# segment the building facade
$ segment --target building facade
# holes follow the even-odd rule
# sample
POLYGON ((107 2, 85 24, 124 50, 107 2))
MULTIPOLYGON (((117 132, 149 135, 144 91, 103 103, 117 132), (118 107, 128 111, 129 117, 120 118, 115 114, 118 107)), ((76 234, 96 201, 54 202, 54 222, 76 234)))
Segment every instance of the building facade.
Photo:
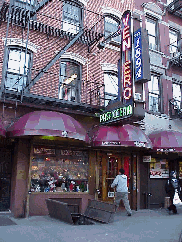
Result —
POLYGON ((129 197, 132 209, 148 208, 154 206, 163 206, 165 194, 164 185, 170 170, 175 169, 182 178, 182 168, 181 152, 182 148, 181 101, 181 63, 180 40, 181 28, 180 5, 175 11, 172 4, 164 0, 159 2, 127 1, 92 1, 88 0, 68 1, 45 0, 41 1, 23 0, 2 1, 0 8, 0 26, 1 48, 0 52, 1 60, 0 64, 1 82, 0 100, 1 118, 0 162, 1 190, 0 198, 1 204, 0 211, 10 209, 15 217, 34 215, 47 215, 46 198, 56 199, 68 203, 72 212, 84 212, 89 199, 98 199, 108 202, 113 202, 113 191, 109 185, 117 174, 120 167, 124 167, 128 177, 129 197), (167 143, 157 142, 154 137, 162 137, 167 143), (172 139, 178 142, 171 142, 172 139))

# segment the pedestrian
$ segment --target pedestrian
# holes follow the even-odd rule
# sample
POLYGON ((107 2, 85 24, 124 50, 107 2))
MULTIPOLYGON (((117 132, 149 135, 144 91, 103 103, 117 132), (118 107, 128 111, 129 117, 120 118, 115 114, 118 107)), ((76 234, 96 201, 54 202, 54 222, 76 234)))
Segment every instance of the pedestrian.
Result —
POLYGON ((173 211, 174 214, 178 213, 177 212, 176 206, 173 203, 174 196, 175 194, 175 189, 179 196, 181 188, 180 187, 179 180, 177 178, 176 173, 175 171, 171 171, 170 174, 169 178, 166 183, 165 186, 165 190, 168 195, 170 198, 170 206, 167 208, 169 212, 172 211, 173 211))
POLYGON ((125 173, 125 170, 121 168, 119 171, 119 176, 118 174, 111 185, 112 188, 116 187, 116 195, 115 200, 117 208, 118 210, 121 199, 122 200, 124 204, 125 208, 127 212, 127 215, 130 216, 132 215, 132 213, 129 202, 128 197, 128 193, 127 180, 127 176, 123 173, 125 173))

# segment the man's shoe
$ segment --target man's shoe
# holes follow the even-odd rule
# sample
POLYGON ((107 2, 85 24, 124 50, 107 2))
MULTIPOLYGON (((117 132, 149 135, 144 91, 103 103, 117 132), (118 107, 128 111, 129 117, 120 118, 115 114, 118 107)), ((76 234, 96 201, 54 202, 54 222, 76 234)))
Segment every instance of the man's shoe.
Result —
POLYGON ((133 214, 128 214, 128 216, 131 216, 133 214))

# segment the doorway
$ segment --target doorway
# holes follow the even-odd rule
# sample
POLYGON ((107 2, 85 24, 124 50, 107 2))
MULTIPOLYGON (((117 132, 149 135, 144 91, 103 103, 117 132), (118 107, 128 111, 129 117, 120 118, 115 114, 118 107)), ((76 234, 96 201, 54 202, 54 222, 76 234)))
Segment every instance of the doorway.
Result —
POLYGON ((10 208, 10 200, 11 182, 11 159, 11 150, 2 148, 0 148, 0 211, 8 211, 10 208))
MULTIPOLYGON (((131 208, 135 210, 137 209, 137 155, 133 155, 115 154, 107 153, 107 154, 101 156, 99 160, 100 160, 99 167, 100 165, 99 180, 99 188, 100 194, 98 197, 99 199, 107 202, 112 203, 114 202, 114 195, 115 189, 111 188, 110 186, 118 174, 121 167, 124 168, 126 174, 128 179, 127 180, 127 184, 129 192, 128 195, 130 203, 131 208)), ((122 202, 121 205, 122 207, 122 202)))

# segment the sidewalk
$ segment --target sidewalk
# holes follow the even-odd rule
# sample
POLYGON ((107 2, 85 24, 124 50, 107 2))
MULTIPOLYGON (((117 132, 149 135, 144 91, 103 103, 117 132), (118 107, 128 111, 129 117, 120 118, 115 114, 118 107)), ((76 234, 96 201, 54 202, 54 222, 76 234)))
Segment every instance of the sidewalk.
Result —
POLYGON ((49 242, 114 242, 118 241, 123 242, 154 242, 178 242, 181 230, 182 230, 182 208, 178 209, 179 214, 175 215, 169 215, 165 209, 153 210, 145 210, 133 211, 133 215, 130 217, 126 216, 126 212, 122 211, 115 215, 113 223, 108 224, 86 225, 71 225, 49 217, 50 216, 37 216, 21 219, 12 218, 11 215, 0 215, 0 219, 4 216, 9 217, 16 225, 0 226, 0 242, 13 242, 11 241, 28 242, 40 241, 49 242))

